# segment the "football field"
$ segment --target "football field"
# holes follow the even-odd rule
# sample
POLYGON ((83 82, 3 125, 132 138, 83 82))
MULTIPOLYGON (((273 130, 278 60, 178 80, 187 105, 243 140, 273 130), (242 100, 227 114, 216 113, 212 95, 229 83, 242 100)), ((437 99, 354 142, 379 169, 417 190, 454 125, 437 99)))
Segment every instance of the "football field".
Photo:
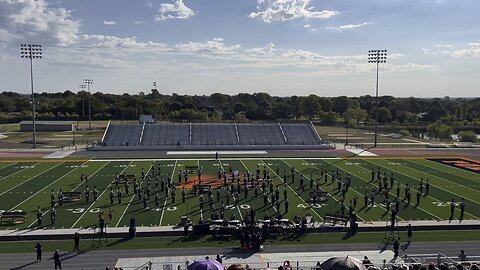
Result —
POLYGON ((53 228, 82 228, 95 226, 102 211, 109 227, 128 227, 131 218, 135 218, 137 226, 173 226, 179 223, 181 216, 187 216, 194 224, 200 220, 217 219, 220 214, 220 209, 224 208, 224 219, 243 219, 251 209, 255 210, 257 219, 269 218, 280 212, 284 218, 294 220, 295 216, 301 217, 310 216, 313 220, 321 222, 326 213, 341 213, 342 188, 338 189, 338 180, 332 180, 332 175, 340 175, 341 183, 345 183, 348 174, 350 179, 350 185, 344 196, 345 215, 352 200, 357 197, 355 212, 360 222, 387 220, 391 218, 384 199, 388 193, 392 211, 398 188, 400 188, 398 221, 423 220, 448 220, 450 216, 450 203, 453 198, 455 202, 453 222, 458 222, 460 214, 460 201, 464 197, 465 208, 464 219, 480 219, 480 177, 477 160, 440 158, 430 159, 405 157, 392 159, 383 158, 329 159, 225 159, 219 160, 195 159, 55 160, 0 160, 0 212, 26 211, 27 221, 20 224, 2 224, 0 229, 53 228), (66 202, 61 206, 55 201, 56 216, 54 225, 50 219, 52 189, 57 199, 59 190, 66 192, 81 192, 80 201, 66 202), (199 195, 193 193, 193 187, 198 185, 198 173, 191 168, 201 168, 200 178, 204 187, 208 186, 212 189, 213 207, 209 205, 209 196, 206 190, 203 196, 205 203, 201 210, 199 195), (141 199, 133 191, 133 182, 128 183, 130 192, 126 194, 124 183, 115 181, 116 174, 134 175, 143 195, 141 199), (243 175, 250 171, 254 176, 258 170, 260 176, 256 197, 254 188, 249 181, 244 187, 243 175), (312 202, 312 190, 317 189, 328 193, 328 200, 312 202), (232 181, 230 171, 238 175, 233 182, 233 189, 239 187, 238 202, 227 191, 232 181), (175 187, 175 202, 170 190, 166 197, 167 181, 169 175, 175 187), (273 192, 270 192, 270 183, 265 185, 266 196, 262 192, 262 183, 265 173, 271 180, 273 192), (411 186, 411 203, 405 201, 405 185, 411 186), (42 225, 37 225, 37 206, 42 209, 42 225), (383 175, 386 175, 388 188, 384 191, 379 192, 379 184, 384 185, 383 175), (185 181, 185 174, 179 182, 179 173, 184 173, 187 169, 192 170, 185 181), (219 178, 218 171, 225 171, 228 175, 225 187, 223 175, 219 178), (423 178, 422 192, 418 202, 416 195, 423 178), (151 193, 145 207, 144 194, 149 188, 151 193), (425 185, 428 178, 430 186, 429 194, 425 194, 425 185), (82 174, 90 175, 87 182, 80 180, 82 174), (153 177, 141 178, 142 170, 153 177), (279 202, 273 201, 278 186, 279 202), (90 190, 89 200, 86 199, 87 183, 90 190), (110 198, 110 189, 115 195, 112 205, 110 198), (365 193, 370 200, 367 206, 364 202, 365 193), (122 194, 121 202, 116 198, 119 190, 122 194), (94 200, 93 191, 96 187, 98 198, 94 200), (185 202, 182 197, 182 188, 185 188, 185 202), (108 212, 112 212, 111 223, 108 217, 108 212), (155 202, 156 190, 160 199, 155 202), (288 212, 284 199, 288 199, 288 212), (165 186, 162 191, 162 178, 165 186), (374 199, 371 204, 372 190, 374 199), (393 187, 390 180, 393 175, 393 187), (372 182, 372 169, 374 173, 372 182))

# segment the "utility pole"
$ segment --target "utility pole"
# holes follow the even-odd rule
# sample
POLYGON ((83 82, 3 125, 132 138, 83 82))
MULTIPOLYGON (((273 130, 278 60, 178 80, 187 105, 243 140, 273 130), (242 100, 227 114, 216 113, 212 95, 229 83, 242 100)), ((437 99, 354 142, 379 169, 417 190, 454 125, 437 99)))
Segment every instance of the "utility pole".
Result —
POLYGON ((84 95, 84 91, 86 87, 86 85, 85 84, 81 84, 80 83, 79 88, 82 93, 82 118, 86 117, 85 116, 85 112, 84 103, 85 99, 84 95))

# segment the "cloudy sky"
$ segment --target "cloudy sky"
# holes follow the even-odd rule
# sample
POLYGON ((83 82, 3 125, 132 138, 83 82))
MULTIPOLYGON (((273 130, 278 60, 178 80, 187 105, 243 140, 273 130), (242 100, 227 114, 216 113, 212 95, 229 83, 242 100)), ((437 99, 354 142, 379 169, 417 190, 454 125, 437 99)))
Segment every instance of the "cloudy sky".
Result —
POLYGON ((367 52, 371 49, 388 49, 388 63, 380 65, 380 94, 421 97, 466 96, 480 96, 480 1, 476 0, 54 0, 0 0, 0 91, 13 91, 28 93, 30 88, 28 61, 20 58, 19 45, 24 42, 43 45, 43 59, 34 61, 35 91, 77 91, 82 80, 87 77, 95 80, 91 90, 115 93, 149 91, 154 80, 162 93, 198 94, 252 92, 262 91, 279 96, 316 94, 322 96, 375 94, 375 65, 367 63, 367 52))

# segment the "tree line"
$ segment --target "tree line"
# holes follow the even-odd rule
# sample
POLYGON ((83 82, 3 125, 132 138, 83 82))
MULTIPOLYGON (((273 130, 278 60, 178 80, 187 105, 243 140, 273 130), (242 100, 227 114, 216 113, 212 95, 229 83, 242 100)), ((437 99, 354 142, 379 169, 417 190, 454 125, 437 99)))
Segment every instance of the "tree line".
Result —
MULTIPOLYGON (((335 97, 322 97, 317 95, 280 97, 261 92, 252 94, 242 93, 235 95, 216 93, 209 95, 162 95, 156 90, 146 93, 133 94, 125 93, 120 95, 97 92, 89 96, 88 92, 82 91, 76 93, 68 90, 62 93, 39 93, 35 95, 37 114, 38 119, 88 119, 88 100, 90 99, 93 119, 135 119, 142 114, 152 114, 156 119, 165 120, 233 121, 249 121, 307 119, 323 125, 348 125, 352 126, 371 125, 375 124, 375 97, 367 95, 358 97, 339 96, 335 97)), ((413 97, 401 98, 390 96, 383 96, 378 98, 378 123, 383 126, 417 127, 424 125, 431 137, 444 139, 455 131, 467 130, 471 127, 480 127, 480 98, 417 98, 413 97)), ((30 96, 12 92, 1 92, 0 97, 0 121, 4 122, 22 119, 29 119, 31 115, 31 107, 30 96)))

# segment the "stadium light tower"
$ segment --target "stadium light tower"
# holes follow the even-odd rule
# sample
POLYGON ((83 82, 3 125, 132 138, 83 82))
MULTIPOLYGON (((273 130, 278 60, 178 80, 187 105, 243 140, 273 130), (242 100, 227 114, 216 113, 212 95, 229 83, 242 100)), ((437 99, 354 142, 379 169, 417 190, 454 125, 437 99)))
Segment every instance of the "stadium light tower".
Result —
POLYGON ((378 85, 379 79, 378 81, 379 75, 379 64, 382 63, 386 63, 387 57, 387 50, 380 50, 376 49, 378 50, 369 50, 368 53, 368 63, 375 63, 376 65, 376 87, 375 106, 376 110, 375 111, 375 130, 374 147, 377 147, 378 135, 378 103, 379 105, 378 98, 378 85))
POLYGON ((30 67, 31 91, 32 113, 33 138, 33 149, 37 148, 36 147, 36 125, 35 121, 36 115, 35 117, 36 112, 35 107, 34 90, 33 67, 33 59, 41 59, 42 57, 42 49, 41 45, 31 44, 21 44, 20 49, 21 54, 21 58, 28 58, 30 61, 30 67))
MULTIPOLYGON (((86 116, 85 115, 84 104, 84 95, 82 92, 82 117, 86 116)), ((84 92, 83 91, 85 90, 86 86, 85 84, 80 84, 79 87, 80 91, 84 92)))
POLYGON ((89 94, 88 100, 89 110, 89 130, 91 130, 91 100, 90 85, 93 84, 93 79, 85 79, 84 78, 83 83, 87 85, 89 94))

